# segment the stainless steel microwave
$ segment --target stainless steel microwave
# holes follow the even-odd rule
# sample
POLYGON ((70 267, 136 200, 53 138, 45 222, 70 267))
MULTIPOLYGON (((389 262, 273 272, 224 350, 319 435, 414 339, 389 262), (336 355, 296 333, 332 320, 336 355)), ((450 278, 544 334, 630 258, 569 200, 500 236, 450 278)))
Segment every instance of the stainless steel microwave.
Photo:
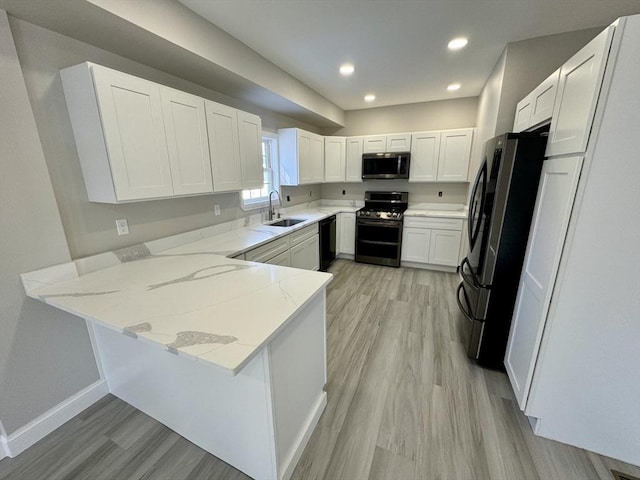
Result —
POLYGON ((362 159, 362 179, 409 179, 410 152, 387 152, 385 153, 371 153, 363 154, 362 159))

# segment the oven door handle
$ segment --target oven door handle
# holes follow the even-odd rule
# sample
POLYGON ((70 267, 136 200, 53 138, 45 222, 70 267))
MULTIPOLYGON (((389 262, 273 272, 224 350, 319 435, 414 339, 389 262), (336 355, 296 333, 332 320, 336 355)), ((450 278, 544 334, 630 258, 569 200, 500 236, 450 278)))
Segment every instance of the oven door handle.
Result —
POLYGON ((464 282, 461 282, 457 288, 456 293, 456 297, 457 303, 461 312, 462 312, 465 317, 471 321, 480 321, 472 316, 469 312, 469 301, 465 291, 464 290, 464 282), (464 300, 466 304, 466 308, 462 303, 460 296, 460 291, 462 290, 464 296, 464 300))
POLYGON ((359 218, 356 225, 371 226, 387 228, 396 228, 401 226, 401 222, 393 221, 371 221, 361 220, 359 218))

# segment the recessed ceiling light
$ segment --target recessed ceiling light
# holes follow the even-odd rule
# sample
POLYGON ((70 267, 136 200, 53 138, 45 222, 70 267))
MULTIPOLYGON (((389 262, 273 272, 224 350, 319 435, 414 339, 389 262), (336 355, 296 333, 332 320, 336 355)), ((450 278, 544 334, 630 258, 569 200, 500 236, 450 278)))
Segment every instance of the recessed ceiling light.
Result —
POLYGON ((342 65, 341 65, 339 70, 341 74, 347 76, 353 74, 355 70, 355 67, 351 64, 344 64, 342 65))
POLYGON ((450 84, 447 88, 448 91, 455 91, 460 89, 461 87, 462 86, 458 83, 453 83, 455 84, 450 84))
POLYGON ((367 102, 373 102, 376 98, 377 97, 373 94, 367 94, 366 96, 365 94, 364 100, 367 102))
POLYGON ((468 42, 468 39, 463 37, 459 37, 452 40, 448 43, 448 48, 451 50, 458 50, 466 46, 468 42))

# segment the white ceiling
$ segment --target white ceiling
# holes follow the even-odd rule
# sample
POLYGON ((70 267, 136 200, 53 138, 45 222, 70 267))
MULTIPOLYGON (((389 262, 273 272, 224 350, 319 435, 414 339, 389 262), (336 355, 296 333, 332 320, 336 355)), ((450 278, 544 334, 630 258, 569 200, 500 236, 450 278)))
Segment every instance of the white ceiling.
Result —
POLYGON ((472 96, 478 95, 506 44, 520 40, 610 24, 616 17, 640 12, 640 0, 179 0, 186 6, 247 45, 345 110, 472 96), (447 51, 447 41, 458 36, 467 36, 470 42, 466 48, 457 52, 447 51), (349 79, 339 75, 338 66, 346 62, 354 63, 356 71, 349 79), (446 85, 455 82, 463 84, 459 91, 452 93, 446 92, 446 85), (364 102, 363 95, 374 92, 378 100, 370 104, 364 102))

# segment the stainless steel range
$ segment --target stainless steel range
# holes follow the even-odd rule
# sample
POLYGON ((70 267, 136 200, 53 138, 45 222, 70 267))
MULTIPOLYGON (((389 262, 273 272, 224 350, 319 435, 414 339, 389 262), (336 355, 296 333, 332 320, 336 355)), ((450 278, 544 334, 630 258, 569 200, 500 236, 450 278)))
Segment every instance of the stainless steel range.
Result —
POLYGON ((355 258, 356 262, 396 267, 400 266, 402 238, 403 212, 408 208, 408 192, 394 192, 366 191, 365 196, 365 206, 356 212, 356 235, 355 258))

